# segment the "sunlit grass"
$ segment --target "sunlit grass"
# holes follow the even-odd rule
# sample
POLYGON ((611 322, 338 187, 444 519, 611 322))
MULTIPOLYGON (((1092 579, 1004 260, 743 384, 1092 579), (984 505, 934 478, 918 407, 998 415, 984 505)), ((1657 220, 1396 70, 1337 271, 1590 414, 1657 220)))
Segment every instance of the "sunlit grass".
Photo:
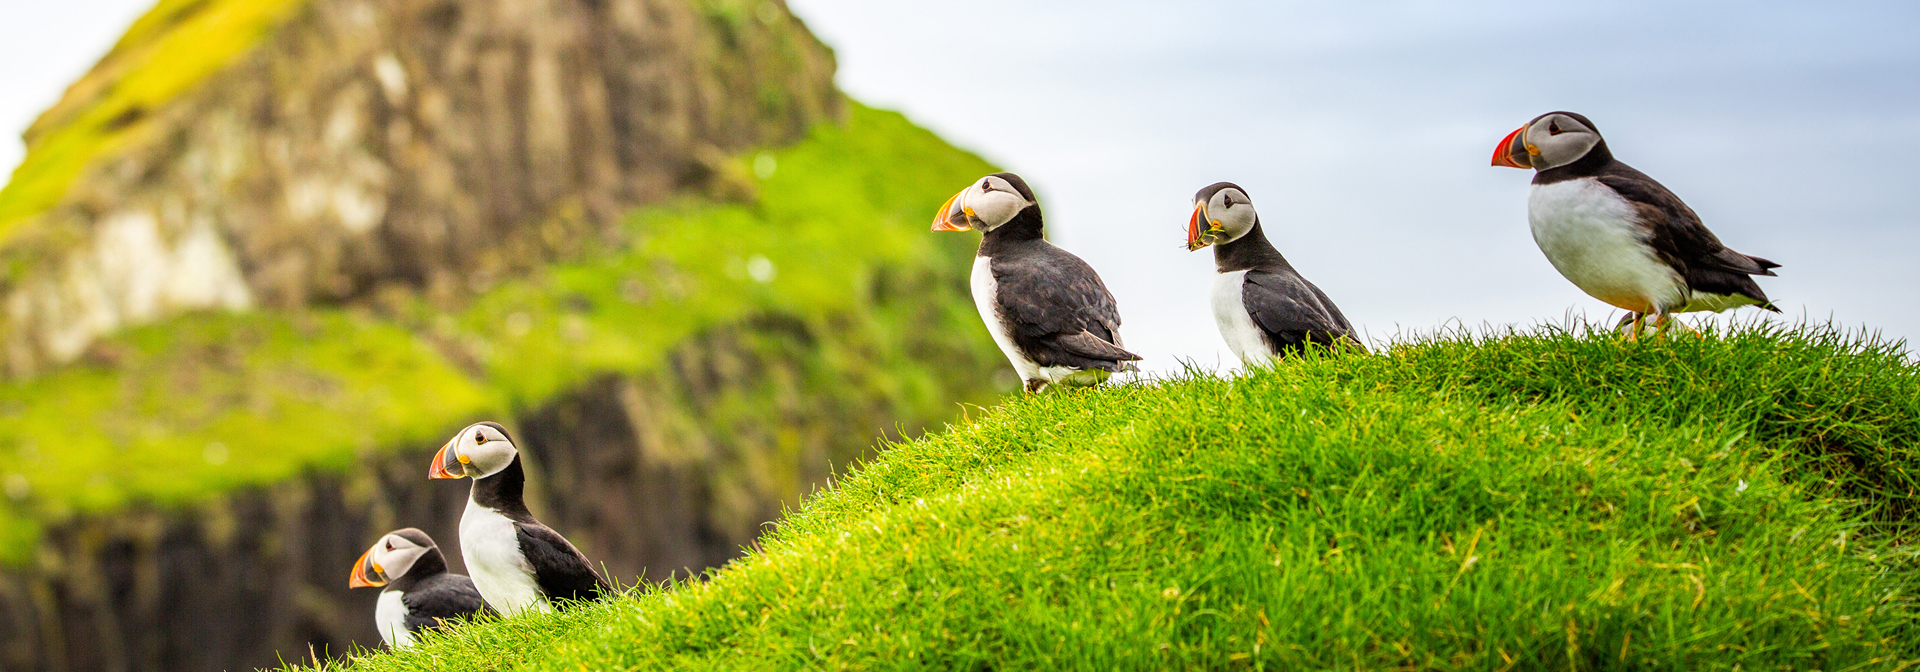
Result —
POLYGON ((1760 328, 1628 344, 1607 333, 1448 334, 1400 343, 1377 355, 1295 360, 1238 379, 1195 373, 1173 380, 1013 399, 943 433, 892 447, 786 518, 754 554, 700 582, 668 586, 560 615, 472 624, 408 652, 361 656, 341 665, 356 670, 600 669, 1896 669, 1920 660, 1919 563, 1912 528, 1920 452, 1920 369, 1895 345, 1812 327, 1789 331, 1760 328))

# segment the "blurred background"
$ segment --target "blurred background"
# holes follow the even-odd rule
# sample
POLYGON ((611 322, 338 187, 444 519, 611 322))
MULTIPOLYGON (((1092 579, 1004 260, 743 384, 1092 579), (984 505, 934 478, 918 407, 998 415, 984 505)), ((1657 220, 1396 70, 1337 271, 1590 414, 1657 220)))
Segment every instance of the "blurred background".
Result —
MULTIPOLYGON (((1153 370, 1233 365, 1204 306, 1211 259, 1179 248, 1192 192, 1217 180, 1235 181, 1250 189, 1278 246, 1375 340, 1455 322, 1470 326, 1564 322, 1569 312, 1613 320, 1619 314, 1563 281, 1534 247, 1525 223, 1526 175, 1489 168, 1484 160, 1501 136, 1541 112, 1562 109, 1584 113, 1601 125, 1617 155, 1673 188, 1733 248, 1781 262, 1781 279, 1761 281, 1789 321, 1831 321, 1910 339, 1920 331, 1920 267, 1905 261, 1920 245, 1920 172, 1920 71, 1920 8, 1909 2, 1639 2, 1554 6, 1513 2, 1388 2, 1341 6, 1278 2, 1043 2, 891 3, 878 0, 795 0, 792 9, 838 53, 840 87, 866 103, 905 112, 918 123, 1029 178, 1043 196, 1053 238, 1100 269, 1120 300, 1128 338, 1153 370)), ((9 23, 9 58, 35 66, 9 69, 0 123, 22 128, 150 2, 89 0, 52 7, 21 4, 34 20, 9 23)), ((0 166, 19 152, 4 146, 0 166)))
POLYGON ((1737 318, 1838 323, 1906 340, 1920 334, 1920 166, 1920 6, 1910 2, 1615 3, 891 2, 876 0, 161 0, 6 1, 0 16, 0 166, 13 176, 0 195, 0 371, 0 670, 239 669, 371 643, 372 595, 345 591, 347 564, 384 530, 419 525, 451 550, 463 488, 419 479, 426 454, 466 421, 499 418, 518 431, 536 471, 537 512, 628 582, 688 575, 732 558, 780 512, 885 439, 916 435, 1011 390, 1014 382, 974 316, 964 281, 974 236, 926 233, 933 207, 972 178, 999 167, 1022 173, 1039 191, 1053 240, 1100 269, 1121 304, 1128 344, 1153 372, 1233 367, 1206 305, 1213 260, 1181 248, 1192 192, 1220 180, 1248 189, 1276 243, 1375 343, 1452 326, 1529 326, 1619 315, 1562 280, 1533 245, 1524 216, 1528 173, 1488 167, 1495 142, 1535 115, 1560 108, 1589 115, 1620 158, 1672 187, 1730 247, 1783 264, 1762 286, 1786 314, 1737 318))

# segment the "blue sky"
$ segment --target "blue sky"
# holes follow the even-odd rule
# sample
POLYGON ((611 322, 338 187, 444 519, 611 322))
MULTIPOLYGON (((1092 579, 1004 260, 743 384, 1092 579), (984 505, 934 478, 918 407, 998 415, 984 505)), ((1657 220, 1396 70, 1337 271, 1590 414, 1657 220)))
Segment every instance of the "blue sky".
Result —
MULTIPOLYGON (((1571 312, 1603 319, 1618 315, 1562 280, 1533 245, 1524 216, 1528 174, 1487 165, 1494 143, 1540 112, 1566 108, 1593 117, 1620 158, 1659 179, 1688 201, 1730 247, 1782 263, 1781 276, 1760 281, 1791 319, 1834 320, 1920 341, 1920 23, 1920 2, 1632 2, 1578 5, 1529 2, 1249 2, 789 0, 796 11, 838 52, 842 87, 865 102, 895 109, 1028 178, 1039 190, 1055 240, 1099 268, 1120 302, 1128 344, 1161 371, 1188 359, 1207 366, 1231 363, 1206 307, 1211 255, 1185 252, 1180 243, 1192 192, 1213 181, 1232 180, 1248 188, 1275 243, 1374 340, 1451 325, 1559 323, 1571 312)), ((21 129, 97 58, 149 2, 142 0, 5 1, 0 42, 0 126, 21 129)), ((0 168, 18 161, 17 141, 0 142, 0 168)))

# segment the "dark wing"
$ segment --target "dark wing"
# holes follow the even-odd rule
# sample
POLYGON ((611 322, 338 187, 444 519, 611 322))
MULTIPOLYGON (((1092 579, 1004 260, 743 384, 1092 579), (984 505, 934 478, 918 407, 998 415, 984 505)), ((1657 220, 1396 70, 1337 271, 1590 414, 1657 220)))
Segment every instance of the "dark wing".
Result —
POLYGON ((1601 172, 1596 179, 1622 196, 1635 208, 1639 222, 1646 230, 1649 243, 1664 261, 1678 270, 1693 291, 1725 295, 1743 295, 1759 301, 1765 308, 1776 310, 1751 276, 1758 275, 1771 276, 1778 263, 1730 250, 1706 227, 1696 213, 1675 194, 1647 175, 1616 161, 1601 172))
POLYGON ((440 574, 424 581, 402 594, 402 600, 408 609, 405 624, 408 630, 417 632, 427 628, 437 627, 442 620, 467 617, 484 609, 484 601, 471 580, 466 576, 450 574, 440 574))
POLYGON ((565 608, 559 600, 592 600, 602 594, 612 594, 611 587, 593 568, 588 559, 560 534, 538 523, 523 523, 516 522, 515 526, 520 549, 534 570, 536 583, 556 608, 565 608))
POLYGON ((1097 273, 1079 257, 1041 241, 1021 254, 994 258, 991 269, 996 281, 998 312, 1008 323, 1013 340, 1029 357, 1042 366, 1068 366, 1119 371, 1127 369, 1122 363, 1142 359, 1121 347, 1116 332, 1121 323, 1116 303, 1097 273))
POLYGON ((1351 339, 1352 326, 1330 299, 1313 284, 1291 270, 1275 271, 1252 270, 1246 273, 1242 288, 1242 301, 1250 315, 1280 355, 1299 351, 1309 344, 1333 345, 1345 337, 1357 348, 1359 341, 1351 339))

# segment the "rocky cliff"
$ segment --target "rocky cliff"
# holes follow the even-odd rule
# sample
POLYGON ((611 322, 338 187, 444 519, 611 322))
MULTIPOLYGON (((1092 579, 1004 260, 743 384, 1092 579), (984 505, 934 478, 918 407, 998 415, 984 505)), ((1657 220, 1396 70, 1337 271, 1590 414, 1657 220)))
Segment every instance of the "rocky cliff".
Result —
POLYGON ((965 295, 967 241, 926 235, 923 220, 950 190, 991 167, 894 115, 846 102, 832 86, 832 54, 773 0, 164 0, 28 132, 29 156, 0 195, 0 305, 7 376, 0 399, 0 670, 240 670, 374 643, 371 592, 345 590, 346 564, 384 530, 418 525, 453 549, 463 486, 424 479, 424 459, 455 428, 482 417, 504 420, 519 433, 534 471, 536 510, 625 583, 683 575, 726 562, 770 520, 883 439, 916 433, 1009 385, 965 295))
POLYGON ((26 133, 30 156, 0 199, 0 250, 11 270, 0 292, 7 369, 19 376, 73 360, 102 333, 197 308, 291 307, 359 299, 393 285, 451 297, 569 251, 632 205, 714 183, 732 154, 757 146, 790 142, 844 106, 832 83, 833 57, 775 0, 167 0, 26 133), (174 63, 256 34, 254 42, 173 98, 151 99, 183 77, 174 63), (591 224, 572 228, 534 226, 549 220, 591 224))

